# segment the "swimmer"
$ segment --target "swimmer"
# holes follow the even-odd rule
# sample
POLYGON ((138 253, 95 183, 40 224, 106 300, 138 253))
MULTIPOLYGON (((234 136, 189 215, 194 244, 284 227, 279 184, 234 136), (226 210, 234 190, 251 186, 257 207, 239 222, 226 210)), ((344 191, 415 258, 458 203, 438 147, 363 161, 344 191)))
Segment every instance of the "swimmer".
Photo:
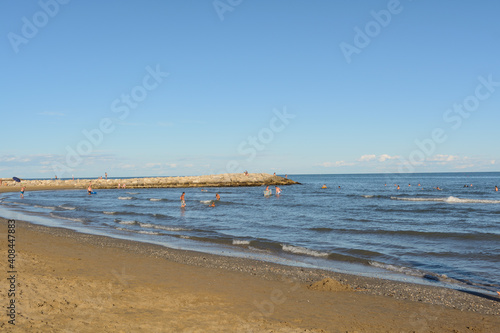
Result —
POLYGON ((400 188, 399 184, 398 186, 397 184, 397 190, 401 189, 400 188))
POLYGON ((278 197, 281 193, 281 189, 277 186, 275 188, 276 194, 278 197))
POLYGON ((322 189, 326 189, 327 187, 325 183, 322 187, 322 189))
POLYGON ((411 184, 408 184, 409 187, 411 187, 411 184))
POLYGON ((91 184, 90 182, 87 190, 88 191, 88 195, 91 195, 92 193, 92 189, 91 184))
POLYGON ((338 189, 341 189, 341 186, 338 186, 338 189))
POLYGON ((498 186, 495 186, 495 191, 498 192, 498 186))
POLYGON ((21 189, 20 193, 20 197, 23 198, 24 198, 25 187, 24 185, 21 189))
POLYGON ((186 207, 185 198, 185 193, 184 191, 180 197, 181 203, 181 208, 182 208, 186 207))
POLYGON ((215 207, 215 203, 213 200, 210 206, 211 207, 215 207))
POLYGON ((220 196, 217 192, 216 194, 216 200, 219 201, 220 200, 220 196))
POLYGON ((443 189, 439 188, 439 186, 434 189, 438 190, 442 190, 443 189))

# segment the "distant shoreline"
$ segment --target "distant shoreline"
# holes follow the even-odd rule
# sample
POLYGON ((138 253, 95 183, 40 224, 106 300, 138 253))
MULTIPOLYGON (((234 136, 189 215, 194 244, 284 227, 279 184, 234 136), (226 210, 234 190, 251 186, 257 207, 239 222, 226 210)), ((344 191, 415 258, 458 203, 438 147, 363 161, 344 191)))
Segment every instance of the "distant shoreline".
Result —
POLYGON ((29 190, 73 189, 83 189, 87 188, 90 182, 93 189, 112 189, 125 186, 125 188, 175 188, 204 187, 255 187, 269 185, 290 185, 301 184, 290 179, 265 173, 239 174, 227 174, 196 176, 176 177, 157 177, 109 179, 76 179, 26 180, 22 179, 21 182, 16 182, 12 179, 3 179, 0 188, 0 192, 7 192, 17 190, 20 186, 24 186, 29 190))

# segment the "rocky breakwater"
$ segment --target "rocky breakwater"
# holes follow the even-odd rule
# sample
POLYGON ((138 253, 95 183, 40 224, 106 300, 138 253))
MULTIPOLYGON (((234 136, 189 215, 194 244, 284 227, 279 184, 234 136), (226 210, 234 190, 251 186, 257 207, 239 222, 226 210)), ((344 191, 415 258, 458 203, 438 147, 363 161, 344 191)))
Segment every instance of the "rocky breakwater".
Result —
POLYGON ((238 173, 239 174, 227 174, 179 177, 158 177, 140 178, 118 179, 93 179, 57 180, 24 180, 20 183, 8 180, 3 182, 3 186, 15 187, 26 186, 28 190, 43 189, 66 189, 70 188, 81 189, 86 189, 90 182, 93 189, 131 188, 175 188, 198 187, 242 187, 272 185, 293 185, 299 183, 289 179, 264 173, 256 173, 247 175, 238 173))

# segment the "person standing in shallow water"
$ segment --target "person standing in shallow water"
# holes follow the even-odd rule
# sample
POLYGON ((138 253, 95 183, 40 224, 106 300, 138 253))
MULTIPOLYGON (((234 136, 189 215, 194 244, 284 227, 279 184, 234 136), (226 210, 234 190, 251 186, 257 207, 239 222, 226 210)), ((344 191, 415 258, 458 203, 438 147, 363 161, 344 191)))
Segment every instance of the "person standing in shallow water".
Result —
POLYGON ((219 201, 220 200, 220 196, 217 192, 216 194, 216 200, 219 201))
POLYGON ((185 193, 184 191, 180 197, 181 203, 181 208, 182 208, 186 207, 185 198, 185 193))
POLYGON ((24 198, 24 194, 25 190, 26 187, 24 185, 21 189, 20 193, 20 197, 23 198, 24 198))

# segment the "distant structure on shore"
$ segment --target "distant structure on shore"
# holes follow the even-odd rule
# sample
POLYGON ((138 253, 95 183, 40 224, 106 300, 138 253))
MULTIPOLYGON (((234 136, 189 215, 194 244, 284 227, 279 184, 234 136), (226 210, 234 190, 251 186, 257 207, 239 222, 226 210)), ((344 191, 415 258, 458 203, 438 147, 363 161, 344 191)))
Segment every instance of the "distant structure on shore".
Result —
MULTIPOLYGON (((293 185, 299 183, 289 179, 264 173, 252 174, 235 173, 233 174, 227 174, 179 177, 155 177, 141 178, 119 179, 98 179, 92 180, 92 189, 116 189, 118 184, 126 185, 127 188, 176 188, 199 187, 242 187, 272 185, 293 185)), ((22 180, 22 185, 26 186, 30 190, 34 190, 38 187, 42 188, 67 188, 84 189, 88 187, 89 179, 59 180, 22 180)), ((3 186, 19 186, 20 184, 10 180, 3 179, 3 186)))

